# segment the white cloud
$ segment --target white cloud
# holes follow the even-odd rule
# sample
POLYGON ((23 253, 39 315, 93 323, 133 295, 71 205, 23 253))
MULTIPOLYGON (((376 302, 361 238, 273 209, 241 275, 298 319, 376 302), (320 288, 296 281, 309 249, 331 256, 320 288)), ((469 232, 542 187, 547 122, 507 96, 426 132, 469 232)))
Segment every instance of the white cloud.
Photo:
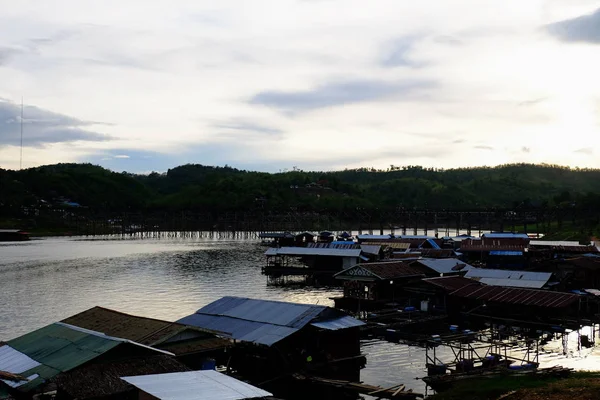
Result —
MULTIPOLYGON (((174 156, 197 146, 234 149, 221 161, 245 166, 260 160, 266 165, 297 163, 304 167, 323 168, 417 164, 445 167, 531 161, 600 167, 600 161, 576 151, 593 145, 599 133, 597 100, 600 51, 590 43, 559 41, 546 30, 548 25, 595 12, 593 1, 496 1, 468 0, 405 2, 382 0, 369 4, 356 0, 301 1, 287 0, 257 0, 252 2, 163 0, 91 1, 58 0, 51 2, 16 2, 4 8, 0 22, 0 97, 17 104, 24 95, 26 104, 80 121, 104 121, 111 125, 94 125, 91 134, 111 140, 54 142, 45 149, 26 149, 28 166, 50 162, 84 160, 93 154, 120 154, 119 149, 151 151, 174 156), (475 149, 484 145, 494 150, 475 149)), ((0 167, 18 167, 18 147, 0 147, 0 167)))

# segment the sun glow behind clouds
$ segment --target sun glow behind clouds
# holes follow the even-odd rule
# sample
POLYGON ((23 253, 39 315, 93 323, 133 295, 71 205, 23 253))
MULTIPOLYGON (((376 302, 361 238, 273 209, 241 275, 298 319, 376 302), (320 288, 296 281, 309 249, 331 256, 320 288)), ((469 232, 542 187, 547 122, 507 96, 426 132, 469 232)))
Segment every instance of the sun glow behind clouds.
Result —
MULTIPOLYGON (((25 166, 61 161, 92 161, 134 171, 145 171, 186 162, 228 164, 240 167, 258 166, 274 171, 294 165, 307 169, 420 164, 427 166, 448 167, 528 161, 600 167, 600 160, 594 157, 600 110, 600 35, 595 42, 594 13, 599 4, 586 0, 517 1, 467 0, 407 2, 380 0, 367 7, 359 0, 219 2, 166 1, 162 0, 94 3, 58 0, 51 3, 16 2, 0 16, 0 98, 19 104, 21 96, 42 111, 85 126, 86 133, 63 135, 66 140, 52 143, 39 138, 58 136, 47 127, 37 126, 37 149, 25 129, 25 166), (569 35, 555 31, 568 18, 569 35), (137 157, 145 151, 153 154, 152 158, 137 157)), ((0 167, 18 167, 19 151, 13 139, 19 127, 0 121, 0 134, 12 137, 10 143, 0 141, 0 167)))

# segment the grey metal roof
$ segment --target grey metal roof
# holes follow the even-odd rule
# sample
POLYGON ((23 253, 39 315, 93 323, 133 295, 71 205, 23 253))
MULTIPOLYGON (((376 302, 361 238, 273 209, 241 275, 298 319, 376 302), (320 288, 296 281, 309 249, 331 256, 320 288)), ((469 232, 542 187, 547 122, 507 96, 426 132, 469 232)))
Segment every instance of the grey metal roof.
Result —
POLYGON ((530 246, 554 246, 575 247, 588 247, 587 245, 583 245, 581 244, 577 241, 555 241, 535 240, 531 240, 530 242, 530 246))
POLYGON ((391 239, 395 238, 394 236, 387 234, 389 235, 383 235, 365 234, 361 234, 356 236, 359 240, 378 239, 391 239))
POLYGON ((376 255, 380 253, 381 249, 381 246, 379 245, 369 245, 361 244, 360 247, 363 252, 368 254, 372 254, 376 255))
POLYGON ((328 330, 337 330, 355 327, 365 325, 365 323, 349 316, 344 316, 332 319, 324 321, 311 323, 311 325, 320 328, 328 330))
POLYGON ((507 239, 511 238, 516 239, 529 239, 529 236, 527 234, 519 233, 501 232, 497 232, 499 233, 486 233, 481 235, 482 238, 495 239, 507 239))
MULTIPOLYGON (((179 323, 205 328, 220 332, 234 339, 261 344, 269 346, 296 332, 311 322, 320 322, 321 319, 326 320, 335 319, 346 315, 338 311, 325 306, 312 305, 235 297, 223 297, 199 310, 195 313, 179 320, 179 323)), ((349 324, 349 319, 343 322, 349 324)))
POLYGON ((489 252, 490 257, 491 256, 523 256, 523 252, 521 251, 500 250, 493 250, 489 252))
POLYGON ((500 286, 531 288, 542 288, 550 279, 553 273, 506 270, 494 269, 487 269, 473 268, 468 271, 465 277, 476 280, 487 285, 500 286))
POLYGON ((264 254, 267 256, 283 255, 292 256, 326 256, 349 257, 358 258, 361 254, 362 249, 329 248, 307 247, 283 247, 281 248, 269 248, 264 254))
POLYGON ((469 265, 458 259, 454 258, 446 258, 444 259, 419 259, 418 262, 427 267, 441 274, 451 273, 455 273, 459 271, 466 271, 475 267, 469 265), (464 266, 461 269, 461 265, 464 266))
POLYGON ((166 400, 234 400, 258 398, 273 396, 270 393, 241 381, 213 370, 205 370, 201 371, 195 371, 163 374, 123 377, 125 381, 145 392, 159 399, 166 400))

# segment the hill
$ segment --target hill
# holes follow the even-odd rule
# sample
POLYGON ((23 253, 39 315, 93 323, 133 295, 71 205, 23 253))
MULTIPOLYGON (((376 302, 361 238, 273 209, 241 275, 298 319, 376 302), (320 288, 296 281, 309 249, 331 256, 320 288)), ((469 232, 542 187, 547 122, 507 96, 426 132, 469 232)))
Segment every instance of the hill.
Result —
POLYGON ((468 209, 566 206, 587 208, 596 207, 600 198, 600 170, 586 170, 547 165, 518 164, 504 165, 492 168, 468 168, 441 170, 413 166, 380 170, 366 168, 329 172, 314 172, 297 170, 280 173, 266 173, 241 170, 229 167, 216 167, 192 164, 177 167, 160 174, 138 175, 124 172, 119 173, 89 164, 57 164, 17 171, 0 169, 0 205, 4 213, 12 213, 25 207, 34 207, 40 204, 82 206, 95 210, 123 211, 162 210, 243 211, 258 209, 278 210, 294 208, 298 210, 365 209, 419 208, 444 209, 468 209))

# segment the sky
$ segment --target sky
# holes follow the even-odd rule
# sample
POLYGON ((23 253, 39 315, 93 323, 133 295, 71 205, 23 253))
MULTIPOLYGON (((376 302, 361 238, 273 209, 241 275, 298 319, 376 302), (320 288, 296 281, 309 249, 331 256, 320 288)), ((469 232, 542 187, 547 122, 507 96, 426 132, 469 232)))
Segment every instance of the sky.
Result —
POLYGON ((273 172, 291 169, 316 170, 413 165, 446 168, 526 162, 600 168, 600 78, 600 0, 423 0, 419 1, 297 0, 210 1, 204 0, 90 0, 0 1, 0 168, 18 169, 62 162, 90 162, 118 171, 145 173, 191 163, 273 172), (24 133, 21 159, 21 127, 24 133))

